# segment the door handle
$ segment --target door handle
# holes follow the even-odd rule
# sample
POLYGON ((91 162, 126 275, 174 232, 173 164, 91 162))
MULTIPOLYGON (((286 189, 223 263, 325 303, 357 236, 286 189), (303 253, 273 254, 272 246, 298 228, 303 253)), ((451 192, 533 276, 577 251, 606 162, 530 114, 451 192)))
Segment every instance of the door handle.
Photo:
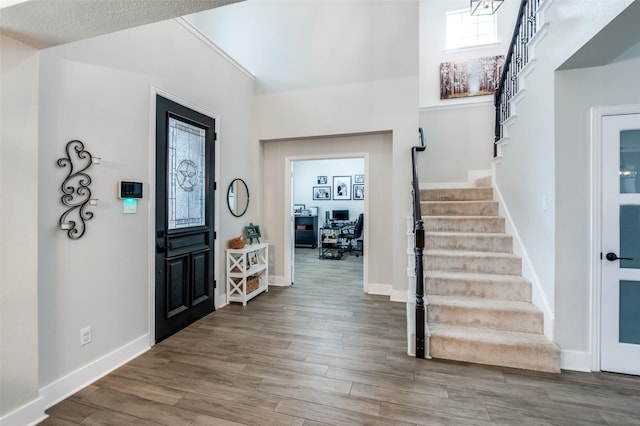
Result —
POLYGON ((605 256, 608 261, 623 260, 633 260, 633 258, 619 257, 615 253, 611 252, 609 252, 605 256))
POLYGON ((156 248, 159 253, 165 251, 167 248, 167 246, 164 238, 160 239, 160 238, 156 240, 156 248))
POLYGON ((166 250, 167 248, 166 239, 163 231, 159 231, 157 232, 156 243, 156 248, 158 253, 160 253, 166 250))

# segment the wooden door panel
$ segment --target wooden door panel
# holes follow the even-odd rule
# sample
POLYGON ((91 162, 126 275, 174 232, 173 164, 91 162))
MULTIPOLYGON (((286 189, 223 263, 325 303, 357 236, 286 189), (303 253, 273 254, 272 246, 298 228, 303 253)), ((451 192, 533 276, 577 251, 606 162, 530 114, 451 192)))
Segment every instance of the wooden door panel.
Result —
POLYGON ((173 317, 188 309, 190 304, 189 289, 189 255, 167 259, 166 264, 167 277, 166 282, 166 318, 168 319, 173 317))
POLYGON ((210 297, 209 293, 209 289, 207 284, 209 275, 209 266, 208 262, 209 256, 209 250, 204 250, 197 253, 193 253, 191 257, 192 296, 191 304, 194 306, 206 301, 210 297))
POLYGON ((192 252, 194 249, 198 249, 197 246, 202 246, 206 247, 208 231, 209 230, 205 228, 204 230, 200 230, 200 233, 189 235, 181 235, 177 236, 173 235, 169 237, 169 250, 179 250, 185 248, 189 248, 192 252))

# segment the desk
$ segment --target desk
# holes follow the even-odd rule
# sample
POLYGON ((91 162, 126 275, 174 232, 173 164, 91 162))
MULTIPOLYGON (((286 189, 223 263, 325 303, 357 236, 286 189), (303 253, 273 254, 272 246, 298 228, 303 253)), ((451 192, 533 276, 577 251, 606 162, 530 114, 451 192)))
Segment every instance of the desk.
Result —
POLYGON ((326 224, 320 229, 318 247, 319 245, 319 259, 328 259, 337 260, 341 259, 345 249, 344 243, 341 240, 341 230, 346 227, 354 225, 350 222, 339 222, 341 223, 326 224))

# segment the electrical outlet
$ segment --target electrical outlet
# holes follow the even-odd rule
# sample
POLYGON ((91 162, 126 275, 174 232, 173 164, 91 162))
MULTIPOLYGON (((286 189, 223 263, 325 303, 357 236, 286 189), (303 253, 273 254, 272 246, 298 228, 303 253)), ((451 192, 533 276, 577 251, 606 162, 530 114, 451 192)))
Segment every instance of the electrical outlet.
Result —
POLYGON ((80 342, 81 346, 83 346, 91 342, 92 340, 92 330, 90 326, 80 330, 80 342))

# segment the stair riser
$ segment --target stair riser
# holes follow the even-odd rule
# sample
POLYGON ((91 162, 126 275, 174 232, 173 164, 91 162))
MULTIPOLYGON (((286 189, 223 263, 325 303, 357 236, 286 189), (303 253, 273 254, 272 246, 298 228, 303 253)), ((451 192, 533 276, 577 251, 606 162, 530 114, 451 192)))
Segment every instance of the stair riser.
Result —
POLYGON ((530 284, 525 282, 499 283, 493 282, 471 281, 464 281, 452 279, 431 279, 426 272, 426 294, 451 296, 474 297, 499 300, 505 300, 531 302, 531 291, 530 284))
POLYGON ((497 202, 485 201, 478 201, 476 202, 422 202, 421 205, 422 214, 429 216, 498 216, 499 211, 497 202))
POLYGON ((459 188, 457 189, 429 189, 420 191, 420 199, 423 201, 475 201, 480 200, 484 201, 493 199, 493 193, 492 188, 459 188))
POLYGON ((475 182, 475 186, 478 187, 491 187, 492 185, 492 178, 489 174, 489 176, 485 176, 481 178, 476 179, 475 182))
POLYGON ((490 309, 470 307, 428 304, 428 323, 446 324, 469 327, 542 334, 543 332, 543 318, 541 312, 523 311, 508 311, 496 309, 490 309))
POLYGON ((429 352, 432 358, 444 359, 515 368, 554 373, 559 373, 560 358, 559 351, 545 350, 538 347, 500 345, 487 342, 476 342, 433 335, 429 339, 429 352))
POLYGON ((494 252, 507 253, 512 252, 512 237, 507 235, 485 236, 440 236, 426 235, 425 246, 428 249, 441 249, 471 251, 494 252))
POLYGON ((425 269, 429 270, 480 273, 510 275, 519 275, 521 272, 521 259, 516 257, 503 258, 499 257, 448 256, 444 255, 431 255, 427 254, 425 257, 425 269))
POLYGON ((424 217, 425 229, 429 232, 468 232, 491 233, 500 233, 505 231, 505 219, 501 217, 488 218, 440 218, 424 217))

